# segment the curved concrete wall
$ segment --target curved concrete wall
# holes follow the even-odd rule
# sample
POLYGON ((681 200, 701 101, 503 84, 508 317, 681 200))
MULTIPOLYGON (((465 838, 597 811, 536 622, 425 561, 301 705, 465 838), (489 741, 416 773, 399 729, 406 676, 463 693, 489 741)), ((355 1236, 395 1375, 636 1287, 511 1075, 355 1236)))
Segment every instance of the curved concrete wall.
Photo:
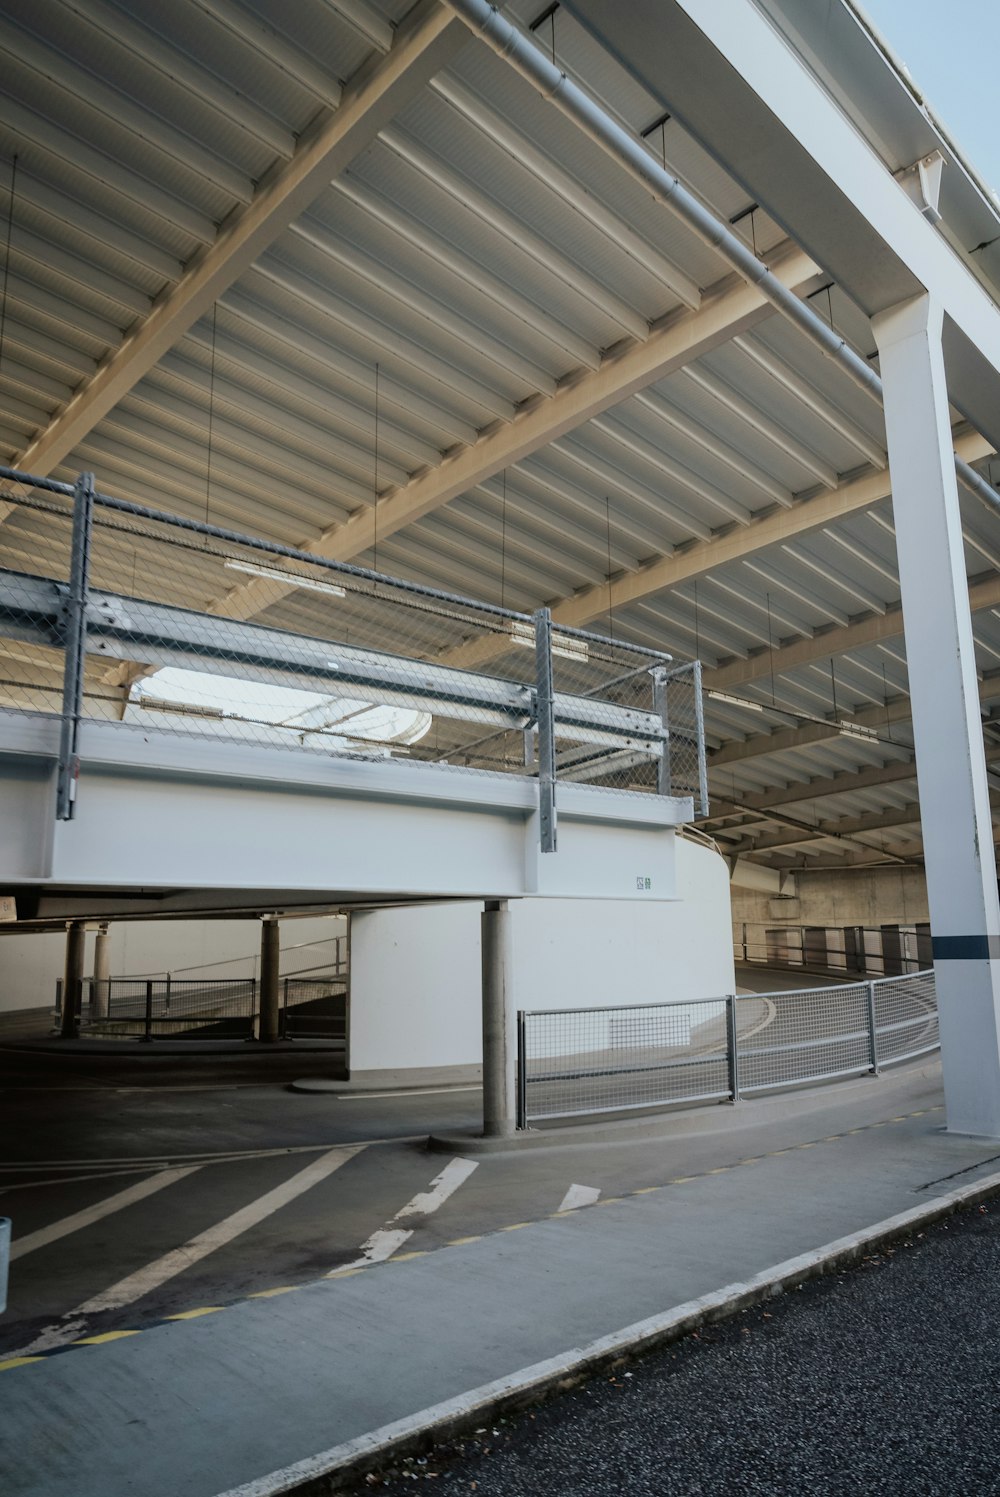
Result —
MULTIPOLYGON (((526 1009, 617 1006, 710 997, 734 991, 728 870, 719 854, 681 838, 676 839, 677 899, 651 902, 530 898, 511 900, 514 1005, 526 1009)), ((366 912, 352 916, 349 1066, 353 1079, 389 1080, 476 1077, 481 1061, 480 903, 458 903, 366 912)))

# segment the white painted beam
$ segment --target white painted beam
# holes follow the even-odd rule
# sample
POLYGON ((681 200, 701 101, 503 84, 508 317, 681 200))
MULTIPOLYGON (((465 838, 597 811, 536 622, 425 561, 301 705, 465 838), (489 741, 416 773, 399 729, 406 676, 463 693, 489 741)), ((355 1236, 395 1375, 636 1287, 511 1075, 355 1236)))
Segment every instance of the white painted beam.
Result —
POLYGON ((1000 1137, 1000 908, 958 493, 950 436, 948 394, 942 345, 943 304, 925 294, 879 315, 872 321, 881 363, 889 454, 897 496, 894 512, 930 910, 939 1001, 943 1071, 949 1129, 964 1133, 1000 1137))

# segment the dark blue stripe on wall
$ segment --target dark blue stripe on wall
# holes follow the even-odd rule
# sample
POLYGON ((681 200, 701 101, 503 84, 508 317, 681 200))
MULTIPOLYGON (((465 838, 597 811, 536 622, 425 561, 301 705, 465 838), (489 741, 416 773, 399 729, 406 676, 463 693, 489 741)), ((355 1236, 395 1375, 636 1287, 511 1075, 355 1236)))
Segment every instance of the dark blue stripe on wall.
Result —
POLYGON ((1000 936, 974 935, 961 936, 932 937, 932 951, 934 960, 987 960, 991 958, 1000 958, 1000 936))

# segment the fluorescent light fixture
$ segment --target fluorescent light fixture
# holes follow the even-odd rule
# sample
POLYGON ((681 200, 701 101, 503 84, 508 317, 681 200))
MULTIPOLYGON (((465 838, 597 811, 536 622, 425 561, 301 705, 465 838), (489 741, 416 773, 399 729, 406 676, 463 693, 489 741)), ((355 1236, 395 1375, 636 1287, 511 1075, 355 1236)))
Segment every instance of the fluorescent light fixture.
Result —
POLYGON ((724 692, 710 689, 707 693, 709 698, 734 706, 759 712, 763 712, 765 708, 763 704, 724 692))
POLYGON ((291 586, 314 591, 341 598, 346 596, 346 590, 338 585, 309 578, 279 569, 242 561, 227 559, 224 564, 225 568, 291 586))
MULTIPOLYGON (((581 662, 589 660, 588 641, 552 631, 552 654, 581 662)), ((533 625, 519 620, 513 620, 510 625, 510 636, 513 642, 527 648, 535 648, 535 629, 533 625)))
POLYGON ((857 739, 868 742, 878 742, 878 733, 876 729, 842 720, 838 724, 838 735, 857 739))

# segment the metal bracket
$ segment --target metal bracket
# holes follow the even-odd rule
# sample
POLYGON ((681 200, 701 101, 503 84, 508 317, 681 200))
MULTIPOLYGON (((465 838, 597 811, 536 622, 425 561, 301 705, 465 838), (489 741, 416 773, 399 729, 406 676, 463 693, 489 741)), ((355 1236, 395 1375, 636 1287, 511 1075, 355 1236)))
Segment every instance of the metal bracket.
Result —
POLYGON ((64 673, 61 728, 58 766, 56 815, 58 820, 71 820, 74 814, 79 765, 77 748, 83 698, 83 685, 87 624, 86 617, 94 496, 94 474, 83 473, 75 484, 70 577, 63 608, 64 654, 64 673))

